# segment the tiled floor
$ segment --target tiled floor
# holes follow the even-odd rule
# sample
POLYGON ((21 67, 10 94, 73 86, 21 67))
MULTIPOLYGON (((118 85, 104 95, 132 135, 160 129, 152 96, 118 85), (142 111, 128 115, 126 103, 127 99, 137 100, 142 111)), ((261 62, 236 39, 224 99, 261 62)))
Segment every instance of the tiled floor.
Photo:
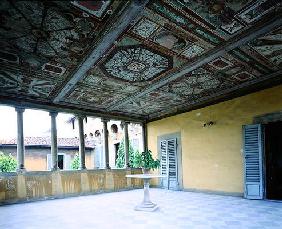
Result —
POLYGON ((170 191, 159 189, 151 189, 151 199, 161 207, 155 212, 141 212, 133 210, 134 206, 142 200, 143 190, 137 190, 78 197, 29 203, 4 206, 0 206, 0 229, 24 229, 59 228, 76 229, 85 228, 102 229, 113 228, 117 229, 126 228, 132 228, 136 229, 143 228, 155 228, 159 229, 166 228, 237 228, 282 228, 282 203, 269 201, 246 200, 242 198, 198 193, 170 191))

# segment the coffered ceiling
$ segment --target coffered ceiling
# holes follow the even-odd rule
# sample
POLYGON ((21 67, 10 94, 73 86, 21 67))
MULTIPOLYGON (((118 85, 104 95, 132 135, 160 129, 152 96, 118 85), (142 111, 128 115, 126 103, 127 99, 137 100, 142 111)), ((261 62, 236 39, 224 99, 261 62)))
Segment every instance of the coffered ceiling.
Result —
POLYGON ((266 0, 248 1, 230 0, 226 1, 218 0, 186 0, 80 1, 15 1, 1 0, 0 5, 0 21, 0 103, 20 104, 45 108, 58 108, 86 112, 90 114, 150 121, 241 95, 256 90, 278 84, 282 82, 282 33, 281 4, 279 0, 266 0))

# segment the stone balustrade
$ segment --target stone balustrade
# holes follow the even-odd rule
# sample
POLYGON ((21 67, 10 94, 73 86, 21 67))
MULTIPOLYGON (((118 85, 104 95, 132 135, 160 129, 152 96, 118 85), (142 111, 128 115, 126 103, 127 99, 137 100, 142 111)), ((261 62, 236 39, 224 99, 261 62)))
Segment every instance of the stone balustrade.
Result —
POLYGON ((86 195, 107 192, 127 190, 135 188, 142 188, 143 182, 139 179, 132 179, 124 177, 127 175, 141 173, 141 169, 110 169, 112 170, 104 169, 100 169, 98 170, 87 170, 65 171, 59 171, 61 170, 53 171, 32 172, 14 173, 0 173, 0 205, 14 203, 48 199, 61 198, 72 196, 86 195))

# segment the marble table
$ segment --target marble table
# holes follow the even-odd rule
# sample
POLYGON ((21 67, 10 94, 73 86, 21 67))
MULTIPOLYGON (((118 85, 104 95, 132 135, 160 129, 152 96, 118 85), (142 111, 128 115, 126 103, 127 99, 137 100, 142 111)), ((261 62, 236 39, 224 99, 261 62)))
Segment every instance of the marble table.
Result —
POLYGON ((155 211, 158 207, 156 204, 152 203, 150 199, 149 186, 150 179, 155 178, 162 178, 167 177, 162 175, 146 174, 135 174, 133 175, 126 175, 127 178, 134 178, 143 179, 144 181, 144 195, 143 200, 140 204, 135 207, 135 210, 140 211, 155 211))

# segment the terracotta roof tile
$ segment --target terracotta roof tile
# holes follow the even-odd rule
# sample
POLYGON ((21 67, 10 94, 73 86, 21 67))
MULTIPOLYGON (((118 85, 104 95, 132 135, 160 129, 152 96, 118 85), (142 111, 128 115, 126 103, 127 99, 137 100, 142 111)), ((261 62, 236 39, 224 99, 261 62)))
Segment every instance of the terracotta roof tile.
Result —
MULTIPOLYGON (((51 145, 51 138, 49 137, 25 137, 24 142, 25 145, 51 145)), ((71 147, 75 147, 79 146, 79 139, 75 138, 58 138, 58 146, 62 147, 64 146, 71 147)), ((0 139, 0 144, 4 145, 5 144, 17 144, 17 142, 16 138, 11 138, 13 139, 0 139)), ((85 146, 87 147, 94 148, 95 146, 95 140, 93 139, 85 139, 85 146)))

